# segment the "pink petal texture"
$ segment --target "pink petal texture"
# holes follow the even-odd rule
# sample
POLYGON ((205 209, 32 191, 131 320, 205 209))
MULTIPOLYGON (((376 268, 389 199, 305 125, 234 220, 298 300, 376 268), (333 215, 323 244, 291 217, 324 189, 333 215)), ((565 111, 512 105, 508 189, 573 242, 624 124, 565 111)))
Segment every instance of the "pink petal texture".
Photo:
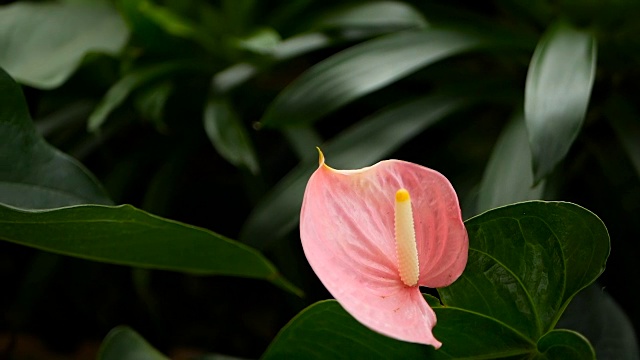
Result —
POLYGON ((400 340, 431 345, 438 349, 442 344, 431 334, 437 317, 420 293, 419 286, 442 287, 449 285, 459 277, 466 266, 468 251, 468 236, 462 220, 456 194, 448 180, 438 172, 416 164, 397 160, 387 160, 359 170, 335 170, 325 165, 321 153, 320 165, 308 181, 303 202, 300 221, 300 233, 304 252, 312 268, 327 289, 344 308, 361 323, 377 332, 400 340), (419 265, 419 280, 416 286, 405 286, 399 275, 394 228, 395 194, 401 188, 407 189, 411 195, 419 265))

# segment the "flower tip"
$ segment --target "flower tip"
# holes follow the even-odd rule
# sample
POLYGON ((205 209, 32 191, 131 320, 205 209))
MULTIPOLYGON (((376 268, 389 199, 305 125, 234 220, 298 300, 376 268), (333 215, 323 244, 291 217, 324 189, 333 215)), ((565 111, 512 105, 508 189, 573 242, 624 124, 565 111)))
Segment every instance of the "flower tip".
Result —
POLYGON ((320 166, 324 165, 325 161, 324 155, 319 147, 316 147, 317 150, 319 154, 319 166, 320 166))
POLYGON ((396 201, 399 202, 403 202, 409 200, 410 198, 409 192, 406 189, 402 188, 396 191, 396 201))

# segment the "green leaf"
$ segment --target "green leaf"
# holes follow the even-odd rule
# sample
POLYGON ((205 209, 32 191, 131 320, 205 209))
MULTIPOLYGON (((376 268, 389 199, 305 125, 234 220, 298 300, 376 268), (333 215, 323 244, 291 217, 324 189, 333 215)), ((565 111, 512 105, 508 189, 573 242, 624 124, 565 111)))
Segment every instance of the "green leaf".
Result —
POLYGON ((530 148, 528 144, 526 128, 522 114, 518 114, 509 122, 501 134, 494 148, 484 173, 480 186, 477 207, 477 214, 496 207, 527 200, 540 200, 544 190, 544 180, 534 186, 531 165, 532 157, 530 148))
POLYGON ((584 335, 594 347, 598 359, 635 360, 640 359, 640 351, 633 325, 622 309, 602 287, 594 284, 579 293, 571 302, 558 323, 558 327, 577 331, 584 335))
POLYGON ((315 303, 302 311, 287 324, 279 333, 262 356, 262 360, 277 359, 384 359, 404 358, 411 359, 425 358, 428 350, 426 346, 398 341, 376 333, 363 326, 352 317, 334 300, 328 300, 315 303))
POLYGON ((118 326, 110 331, 102 342, 97 355, 98 360, 167 360, 170 359, 161 353, 148 343, 145 339, 132 329, 126 326, 118 326))
POLYGON ((281 330, 263 355, 262 359, 390 359, 487 359, 535 353, 535 344, 520 335, 499 322, 484 316, 456 308, 433 306, 439 322, 434 329, 434 335, 444 344, 438 351, 429 346, 399 341, 374 332, 358 322, 350 315, 333 299, 315 303, 302 311, 285 326, 281 330))
POLYGON ((425 30, 398 33, 374 39, 347 49, 317 64, 307 71, 282 91, 270 106, 261 121, 264 126, 278 127, 309 124, 348 103, 387 85, 433 62, 480 46, 482 42, 477 36, 467 33, 448 30, 425 30))
POLYGON ((220 99, 211 98, 207 103, 204 113, 204 127, 207 135, 219 154, 231 163, 237 166, 244 166, 254 174, 259 173, 259 167, 256 155, 248 133, 237 114, 227 101, 220 99))
POLYGON ((151 82, 168 77, 168 76, 186 72, 197 72, 205 69, 199 64, 188 61, 177 61, 175 62, 167 62, 141 69, 134 70, 128 73, 114 84, 108 91, 105 96, 96 107, 89 117, 87 126, 89 132, 97 132, 107 119, 110 113, 123 103, 131 94, 135 90, 151 82))
POLYGON ((39 209, 86 203, 111 204, 111 201, 100 184, 90 172, 74 159, 54 148, 38 135, 29 114, 26 102, 20 88, 4 71, 0 69, 0 141, 0 202, 23 208, 39 209))
POLYGON ((559 329, 548 332, 538 342, 538 350, 542 354, 535 359, 550 359, 577 360, 596 359, 596 355, 591 345, 587 339, 579 333, 570 330, 559 329))
MULTIPOLYGON (((382 159, 413 137, 419 134, 431 125, 459 108, 464 104, 462 100, 453 97, 427 96, 387 108, 353 126, 321 146, 329 165, 335 168, 353 169, 368 166, 382 159)), ((298 223, 303 194, 308 178, 318 165, 315 161, 301 163, 281 180, 260 202, 254 209, 245 223, 241 233, 241 240, 261 249, 290 232, 298 223)), ((320 144, 308 144, 310 153, 317 151, 312 147, 320 144)))
POLYGON ((277 60, 285 60, 293 58, 312 51, 327 47, 336 43, 332 38, 323 33, 315 33, 308 33, 295 35, 280 42, 273 50, 272 57, 277 60))
POLYGON ((262 28, 257 30, 248 36, 236 39, 235 44, 238 48, 250 51, 261 55, 271 54, 278 46, 282 40, 279 34, 273 28, 262 28))
POLYGON ((281 276, 273 265, 256 250, 211 231, 155 216, 128 205, 115 206, 85 205, 42 211, 28 211, 0 205, 0 239, 22 245, 56 253, 96 261, 143 268, 177 271, 194 274, 234 276, 267 280, 284 289, 296 294, 301 292, 281 276))
POLYGON ((550 28, 541 39, 533 55, 527 76, 525 92, 525 116, 533 158, 534 180, 539 181, 553 170, 557 163, 563 159, 577 136, 582 126, 587 109, 595 75, 596 61, 596 40, 590 33, 575 29, 568 24, 558 23, 550 28))
POLYGON ((408 28, 414 27, 419 28, 423 28, 427 26, 427 22, 419 11, 407 4, 402 2, 390 1, 376 1, 363 3, 349 4, 339 9, 332 11, 319 19, 318 24, 321 28, 352 28, 365 27, 395 29, 408 28))
POLYGON ((0 7, 0 66, 19 82, 35 87, 45 89, 55 88, 68 79, 80 64, 85 55, 91 52, 99 52, 116 55, 125 44, 129 35, 127 27, 116 11, 109 7, 97 5, 78 5, 74 4, 18 2, 0 7))
POLYGON ((603 272, 610 249, 608 233, 604 225, 597 216, 585 209, 571 203, 531 201, 503 207, 489 211, 466 221, 466 225, 469 235, 469 259, 465 270, 460 278, 450 286, 439 290, 443 305, 462 308, 493 318, 504 323, 534 341, 553 328, 569 303, 576 293, 590 284, 603 272))
POLYGON ((163 116, 166 102, 174 90, 173 84, 169 81, 167 81, 154 84, 142 90, 135 98, 135 104, 137 109, 142 116, 155 124, 157 128, 162 128, 164 125, 163 120, 163 116))

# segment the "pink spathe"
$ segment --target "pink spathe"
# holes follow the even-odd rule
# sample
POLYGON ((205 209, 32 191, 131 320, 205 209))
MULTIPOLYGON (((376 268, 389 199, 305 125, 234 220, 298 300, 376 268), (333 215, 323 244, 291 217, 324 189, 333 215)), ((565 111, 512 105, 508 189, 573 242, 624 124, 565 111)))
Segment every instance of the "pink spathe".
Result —
POLYGON ((441 343, 433 337, 432 330, 436 323, 436 316, 421 294, 419 285, 434 288, 448 286, 460 276, 466 265, 468 253, 468 236, 462 220, 457 196, 448 180, 438 172, 416 164, 397 160, 387 160, 359 170, 335 170, 324 164, 324 157, 320 153, 320 166, 310 178, 305 191, 300 220, 300 233, 304 252, 312 268, 327 289, 344 308, 357 320, 374 331, 396 339, 440 347, 441 343), (418 285, 408 287, 400 278, 394 226, 396 191, 406 189, 411 196, 419 272, 418 285))

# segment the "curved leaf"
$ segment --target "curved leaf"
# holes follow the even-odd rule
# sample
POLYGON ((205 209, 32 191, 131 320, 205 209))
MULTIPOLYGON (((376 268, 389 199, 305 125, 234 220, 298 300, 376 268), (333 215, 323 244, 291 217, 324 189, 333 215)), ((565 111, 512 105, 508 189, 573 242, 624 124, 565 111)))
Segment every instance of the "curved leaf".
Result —
POLYGON ((165 356, 149 344, 145 339, 132 329, 126 326, 118 326, 109 332, 103 341, 98 351, 97 360, 137 360, 141 359, 150 360, 168 360, 169 358, 165 356))
POLYGON ((200 64, 187 61, 177 61, 175 62, 167 62, 141 69, 134 70, 125 75, 113 85, 109 89, 105 96, 96 107, 89 117, 87 124, 88 131, 93 132, 97 131, 104 123, 107 119, 110 113, 123 103, 131 93, 141 86, 176 73, 203 70, 200 64))
POLYGON ((332 11, 319 19, 318 26, 325 28, 339 28, 362 27, 385 28, 390 29, 395 28, 426 27, 427 23, 421 13, 406 3, 393 1, 376 1, 363 3, 349 4, 339 9, 332 11))
POLYGON ((258 174, 259 168, 257 158, 247 131, 237 115, 229 103, 221 99, 209 99, 206 105, 204 113, 204 128, 209 139, 219 154, 231 163, 237 166, 245 166, 252 174, 258 174))
POLYGON ((18 2, 0 7, 0 49, 0 65, 18 81, 37 88, 48 89, 59 86, 70 77, 88 52, 101 52, 111 54, 117 54, 125 44, 129 35, 127 27, 117 12, 110 7, 95 5, 79 5, 75 4, 18 2))
POLYGON ((494 148, 481 181, 476 212, 479 213, 496 207, 527 200, 540 200, 544 190, 544 180, 534 186, 531 165, 532 158, 527 139, 527 134, 523 116, 519 114, 510 121, 502 132, 494 148))
POLYGON ((473 34, 448 30, 431 30, 403 32, 374 39, 350 48, 327 59, 312 67, 282 91, 270 106, 261 121, 264 126, 277 127, 308 124, 352 101, 383 87, 401 78, 422 67, 446 57, 480 46, 482 41, 473 34))
MULTIPOLYGON (((357 168, 367 166, 380 160, 426 128, 462 106, 465 102, 455 97, 429 96, 416 99, 403 104, 390 107, 362 121, 321 146, 323 152, 332 159, 332 165, 336 168, 357 168)), ((280 181, 261 201, 254 209, 245 223, 241 233, 242 240, 258 248, 265 248, 271 241, 282 237, 291 231, 299 221, 299 214, 306 182, 311 174, 317 167, 315 156, 312 161, 301 163, 280 181)), ((309 152, 315 152, 312 146, 318 144, 309 144, 309 152)))
POLYGON ((315 303, 302 311, 295 317, 282 329, 262 356, 263 360, 274 359, 363 359, 425 358, 429 347, 395 340, 376 333, 363 326, 352 317, 334 300, 327 300, 315 303))
POLYGON ((335 300, 319 301, 303 310, 282 329, 263 355, 262 359, 417 359, 467 359, 471 358, 484 359, 530 354, 535 352, 535 344, 531 342, 500 322, 462 309, 433 306, 439 321, 434 330, 435 336, 442 341, 443 345, 438 351, 429 346, 399 341, 379 334, 370 330, 356 321, 335 300))
POLYGON ((640 351, 636 335, 631 321, 612 297, 600 286, 594 284, 578 294, 569 305, 558 323, 558 327, 578 331, 586 337, 596 350, 597 359, 635 360, 640 359, 640 351))
POLYGON ((580 131, 588 106, 592 86, 595 78, 596 58, 596 40, 591 34, 575 29, 567 24, 559 23, 549 29, 540 41, 532 58, 527 76, 525 92, 525 116, 533 158, 533 167, 536 183, 552 171, 556 164, 562 160, 580 131))
POLYGON ((169 270, 196 274, 237 276, 267 280, 293 293, 300 294, 299 290, 282 277, 271 263, 254 249, 210 231, 152 215, 129 205, 113 206, 85 205, 41 211, 27 211, 0 205, 0 239, 18 244, 56 253, 90 260, 143 268, 169 270))
POLYGON ((577 360, 596 359, 596 355, 589 341, 582 335, 574 331, 562 329, 557 329, 545 334, 538 342, 538 350, 542 355, 537 357, 537 359, 550 359, 577 360))
POLYGON ((461 277, 451 286, 439 290, 444 305, 463 308, 498 319, 534 341, 554 327, 567 305, 576 293, 594 281, 603 272, 609 252, 609 237, 604 224, 592 212, 571 203, 533 201, 497 208, 466 221, 469 236, 470 252, 467 267, 461 277))
POLYGON ((74 159, 52 147, 38 135, 28 112, 26 102, 19 87, 5 72, 0 69, 0 135, 0 202, 23 208, 40 209, 87 203, 112 204, 110 200, 99 183, 90 172, 74 159))

